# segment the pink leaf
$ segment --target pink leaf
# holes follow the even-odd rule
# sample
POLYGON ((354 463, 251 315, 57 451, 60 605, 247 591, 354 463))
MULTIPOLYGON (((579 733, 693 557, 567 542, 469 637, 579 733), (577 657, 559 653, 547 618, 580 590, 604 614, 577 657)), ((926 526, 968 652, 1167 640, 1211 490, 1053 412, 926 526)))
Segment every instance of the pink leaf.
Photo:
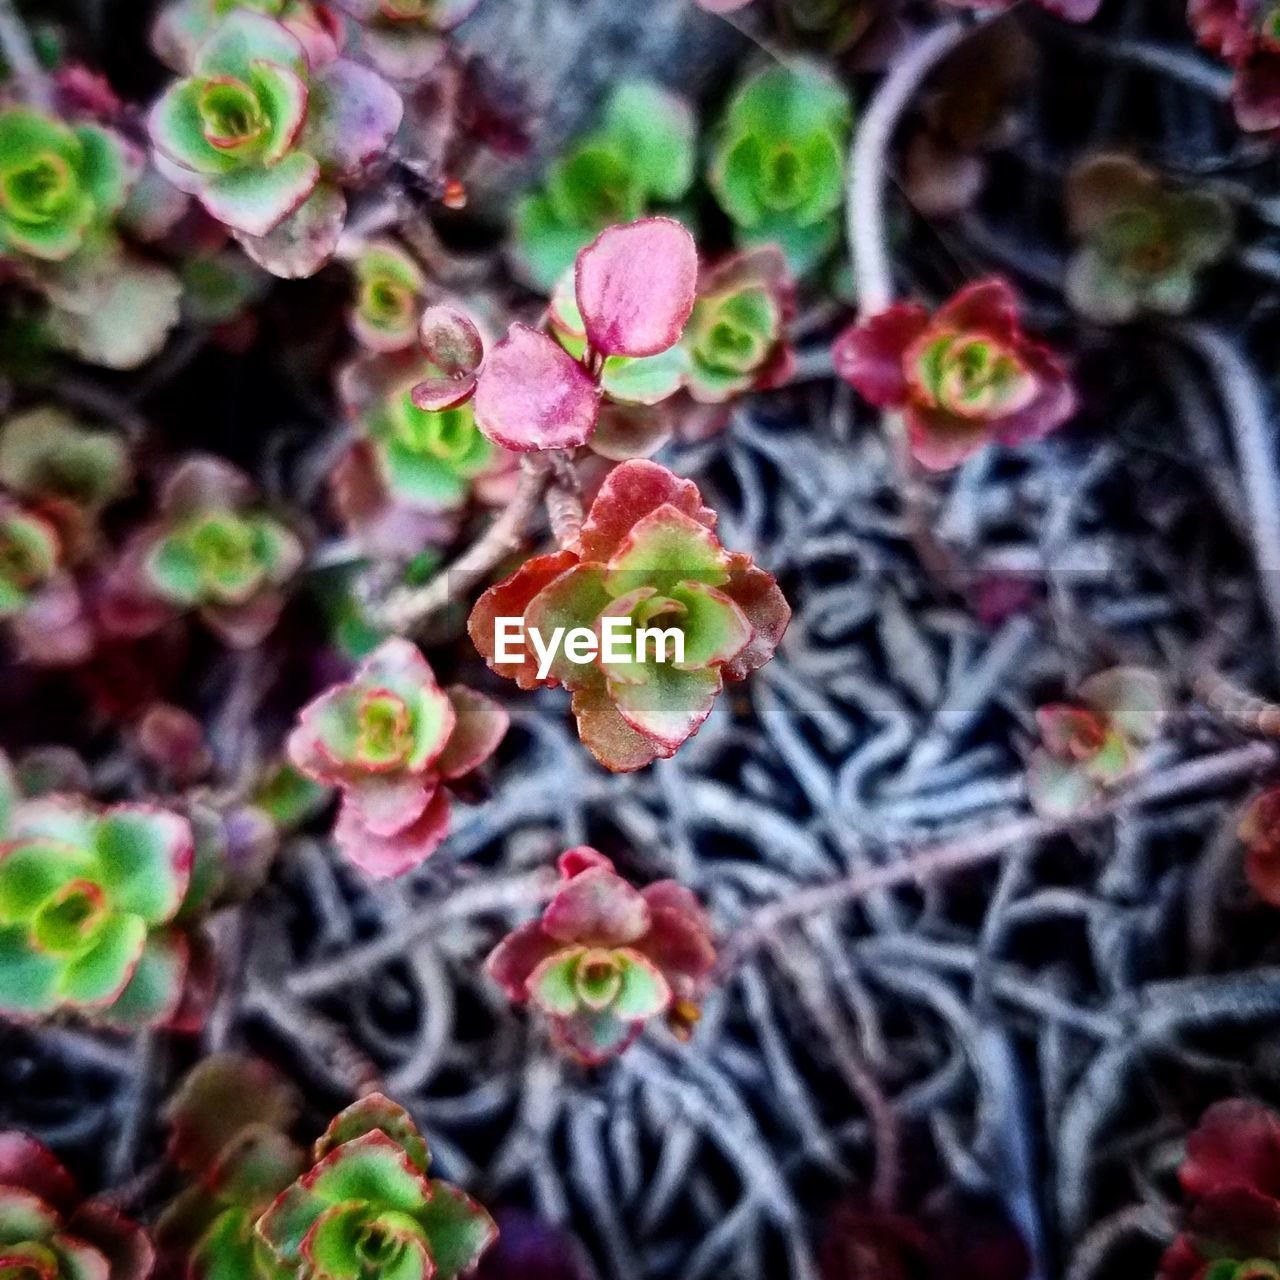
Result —
POLYGON ((631 224, 606 229, 578 255, 576 273, 577 299, 592 348, 605 355, 651 356, 667 350, 678 341, 694 306, 698 272, 697 248, 687 229, 669 218, 647 218, 631 224))
POLYGON ((468 316, 448 306, 441 305, 427 309, 420 322, 419 342, 427 358, 438 372, 415 386, 412 393, 415 405, 426 411, 438 411, 454 407, 469 399, 474 392, 483 355, 483 343, 477 328, 468 316))
POLYGON ((599 392, 586 372, 547 335, 517 322, 493 349, 478 381, 475 398, 475 420, 484 434, 497 443, 516 452, 569 448, 584 444, 594 429, 599 410, 599 392))

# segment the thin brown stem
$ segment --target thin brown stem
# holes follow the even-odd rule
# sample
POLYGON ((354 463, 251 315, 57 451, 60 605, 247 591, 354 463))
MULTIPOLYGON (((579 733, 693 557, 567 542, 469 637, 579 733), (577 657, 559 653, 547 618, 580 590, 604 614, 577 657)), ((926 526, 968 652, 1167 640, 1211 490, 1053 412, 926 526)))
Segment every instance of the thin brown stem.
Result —
POLYGON ((370 620, 376 625, 401 634, 412 633, 451 603, 463 597, 496 569, 507 556, 520 549, 526 539, 528 525, 542 498, 550 479, 550 465, 543 455, 526 455, 521 461, 521 473, 517 489, 510 502, 479 540, 450 565, 421 587, 399 588, 381 602, 369 605, 370 620))
POLYGON ((761 909, 732 939, 721 955, 721 971, 729 971, 746 953, 776 936, 780 928, 806 916, 847 906, 875 891, 911 883, 921 883, 981 865, 1039 841, 1094 824, 1130 806, 1169 799, 1194 790, 1235 781, 1280 762, 1280 749, 1270 743, 1256 743, 1147 773, 1092 808, 1068 818, 1052 819, 1027 816, 986 831, 907 854, 891 864, 862 871, 791 895, 761 909))

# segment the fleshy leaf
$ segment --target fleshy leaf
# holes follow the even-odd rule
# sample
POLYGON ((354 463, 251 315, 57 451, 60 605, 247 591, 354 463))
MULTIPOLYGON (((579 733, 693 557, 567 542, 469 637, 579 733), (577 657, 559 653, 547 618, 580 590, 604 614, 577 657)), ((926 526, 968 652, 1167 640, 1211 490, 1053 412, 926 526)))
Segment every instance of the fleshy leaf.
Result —
POLYGON ((478 380, 475 396, 475 420, 485 435, 499 444, 516 452, 577 447, 587 442, 594 428, 599 410, 599 394, 589 375, 549 337, 523 324, 516 323, 491 352, 478 380))
POLYGON ((696 245, 686 229, 670 218, 649 218, 628 225, 607 228, 579 256, 576 269, 576 295, 591 346, 605 356, 647 357, 659 354, 678 342, 695 302, 698 267, 696 245))
POLYGON ((419 341, 425 355, 439 373, 420 382, 413 388, 413 401, 420 409, 437 411, 453 407, 467 399, 474 391, 484 353, 482 338, 469 316, 451 307, 440 305, 428 309, 422 317, 419 327, 419 341))

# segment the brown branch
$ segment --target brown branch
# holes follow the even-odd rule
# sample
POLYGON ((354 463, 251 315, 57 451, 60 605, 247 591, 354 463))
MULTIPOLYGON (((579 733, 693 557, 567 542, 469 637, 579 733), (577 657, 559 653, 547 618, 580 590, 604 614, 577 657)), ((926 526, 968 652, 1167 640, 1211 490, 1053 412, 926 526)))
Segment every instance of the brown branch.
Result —
POLYGON ((368 606, 368 615, 372 624, 402 634, 412 633, 451 603, 466 595, 475 585, 494 571, 507 556, 520 549, 526 538, 526 529, 550 481, 550 465, 543 455, 524 455, 518 487, 509 504, 497 517, 483 536, 456 560, 421 587, 405 587, 392 592, 386 599, 368 606))
POLYGON ((775 937, 780 928, 799 918, 849 905, 875 891, 911 883, 920 883, 974 867, 1011 853, 1028 844, 1092 825, 1130 806, 1172 798, 1183 793, 1235 780, 1280 763, 1280 749, 1270 743, 1255 743, 1147 773, 1093 807, 1068 819, 1021 818, 992 829, 907 854, 897 861, 798 892, 764 907, 730 939, 721 956, 720 970, 727 973, 747 952, 775 937))

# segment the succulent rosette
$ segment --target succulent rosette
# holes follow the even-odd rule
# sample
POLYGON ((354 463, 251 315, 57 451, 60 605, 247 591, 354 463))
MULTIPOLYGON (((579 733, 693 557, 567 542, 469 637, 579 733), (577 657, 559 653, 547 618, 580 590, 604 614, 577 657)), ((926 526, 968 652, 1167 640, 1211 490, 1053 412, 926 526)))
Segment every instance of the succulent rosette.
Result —
POLYGON ((1232 65, 1235 70, 1232 99, 1236 121, 1242 129, 1252 132, 1269 132, 1280 128, 1280 9, 1270 0, 1188 0, 1187 16, 1200 44, 1232 65))
POLYGON ((379 475, 390 496, 399 504, 424 512, 455 512, 462 508, 477 489, 483 498, 487 481, 500 474, 511 458, 480 431, 470 401, 435 410, 418 407, 413 394, 427 370, 422 355, 416 351, 361 358, 345 369, 338 382, 346 411, 371 446, 379 475))
POLYGON ((448 832, 450 809, 447 786, 475 771, 496 749, 508 729, 508 715, 494 700, 458 684, 442 690, 426 660, 412 643, 395 637, 382 643, 357 669, 350 682, 332 688, 303 709, 287 746, 292 764, 313 780, 340 788, 343 800, 334 834, 345 856, 374 876, 395 876, 410 870, 435 851, 448 832))
POLYGON ((616 85, 605 104, 598 128, 574 143, 552 166, 543 187, 520 201, 515 210, 514 239, 520 266, 536 286, 549 292, 573 263, 578 253, 609 225, 635 220, 647 212, 671 206, 684 199, 694 181, 696 150, 696 120, 687 102, 649 81, 631 80, 616 85))
POLYGON ((55 118, 19 105, 0 108, 0 257, 60 264, 96 242, 108 231, 115 215, 121 210, 141 169, 141 156, 114 133, 93 123, 70 126, 55 118))
POLYGON ((786 326, 794 313, 794 288, 783 253, 774 245, 767 245, 735 256, 703 272, 699 280, 697 298, 681 343, 689 359, 685 383, 691 395, 702 403, 721 403, 747 390, 766 390, 785 381, 795 360, 786 337, 786 326))
POLYGON ((302 45, 312 66, 321 66, 337 57, 342 41, 341 23, 328 6, 315 0, 171 0, 158 11, 151 35, 151 45, 157 56, 174 71, 184 75, 191 70, 201 47, 225 17, 237 10, 251 11, 279 21, 302 45))
POLYGON ((376 1276, 405 1280, 454 1280, 471 1272, 496 1235, 496 1225, 485 1210, 453 1184, 429 1177, 430 1157, 426 1141, 404 1109, 380 1094, 371 1094, 338 1115, 313 1149, 315 1164, 281 1194, 257 1225, 257 1236, 267 1248, 274 1276, 313 1280, 349 1280, 353 1277, 376 1276))
POLYGON ((128 449, 115 432, 88 428, 62 409, 46 406, 17 414, 0 425, 0 484, 14 493, 37 504, 65 504, 92 515, 123 492, 129 480, 128 449))
POLYGON ((442 37, 463 21, 477 6, 479 0, 337 0, 338 5, 356 21, 355 42, 372 66, 390 79, 401 82, 415 82, 428 75, 440 62, 445 49, 442 37))
POLYGON ((570 690, 581 740, 603 765, 614 771, 631 771, 672 755, 703 723, 725 683, 742 680, 772 657, 791 613, 775 580, 744 554, 727 552, 715 535, 715 513, 703 505, 697 486, 655 463, 638 459, 620 464, 603 482, 575 543, 558 552, 529 559, 515 574, 482 595, 472 612, 468 625, 474 644, 493 670, 516 681, 521 688, 562 685, 570 690), (628 661, 607 661, 608 646, 601 644, 597 661, 574 662, 562 647, 542 677, 528 636, 531 628, 550 638, 557 627, 603 632, 605 619, 628 619, 633 627, 628 661), (635 651, 635 627, 675 631, 683 635, 683 659, 673 659, 676 649, 650 643, 642 656, 635 651), (505 656, 500 656, 498 619, 523 618, 524 638, 506 637, 505 656))
POLYGON ((617 873, 612 862, 592 847, 582 846, 566 851, 558 861, 563 884, 538 919, 515 930, 489 955, 485 968, 514 1002, 534 1004, 549 1020, 555 1042, 580 1062, 595 1066, 623 1052, 637 1038, 647 1021, 665 1012, 673 1029, 684 1038, 698 1018, 698 1002, 717 958, 709 922, 695 895, 674 881, 663 880, 638 891, 617 873))
POLYGON ((1273 906, 1280 906, 1280 787, 1273 786, 1260 794, 1249 805, 1240 824, 1239 835, 1247 849, 1245 868, 1250 884, 1262 899, 1273 906))
POLYGON ((312 68, 300 41, 282 24, 254 11, 233 11, 199 48, 191 74, 170 86, 151 110, 149 128, 161 172, 180 189, 194 195, 214 218, 232 230, 248 254, 273 274, 288 277, 311 275, 332 256, 345 221, 346 203, 343 188, 361 182, 371 165, 386 151, 401 122, 403 107, 399 95, 376 73, 342 57, 312 68))
POLYGON ((231 465, 207 455, 189 458, 172 473, 161 494, 158 521, 140 533, 125 554, 125 575, 136 578, 136 586, 170 608, 198 611, 201 618, 227 644, 239 648, 257 645, 274 627, 284 606, 283 587, 302 564, 302 543, 286 525, 258 510, 250 480, 231 465))
POLYGON ((1211 1105, 1187 1141, 1186 1158, 1178 1174, 1189 1205, 1187 1227, 1166 1253, 1159 1272, 1161 1280, 1265 1280, 1280 1273, 1280 1118, 1273 1110, 1252 1101, 1233 1099, 1211 1105))
POLYGON ((155 1240, 171 1270, 195 1280, 249 1280, 274 1274, 268 1251, 254 1230, 257 1222, 278 1196, 305 1170, 304 1153, 287 1135, 299 1112, 299 1100, 293 1088, 262 1061, 231 1054, 219 1054, 205 1059, 189 1073, 165 1109, 171 1133, 167 1152, 173 1165, 193 1181, 167 1207, 156 1225, 155 1240))
POLYGON ((1234 222, 1230 206, 1216 193, 1173 190, 1153 171, 1127 156, 1104 154, 1088 158, 1075 165, 1067 181, 1066 200, 1071 232, 1082 242, 1068 268, 1067 293, 1072 305, 1085 316, 1103 323, 1128 321, 1142 313, 1183 314, 1192 306, 1201 271, 1224 256, 1231 244, 1234 222))
POLYGON ((372 352, 400 351, 413 346, 417 338, 419 319, 424 308, 426 281, 421 269, 410 255, 392 241, 382 240, 363 245, 351 264, 356 288, 355 302, 350 314, 351 328, 358 341, 372 352))
POLYGON ((1144 750, 1159 734, 1167 714, 1168 693, 1157 673, 1138 667, 1118 667, 1093 675, 1080 685, 1074 702, 1045 706, 1037 712, 1042 742, 1029 759, 1028 792, 1033 808, 1043 816, 1054 818, 1071 816, 1095 803, 1104 793, 1128 777, 1141 764, 1144 750))
POLYGON ((29 1019, 71 1009, 114 1025, 137 1026, 168 1022, 178 1013, 188 966, 187 940, 174 925, 186 899, 195 852, 191 825, 181 816, 148 806, 125 804, 98 811, 73 798, 51 797, 18 804, 0 849, 0 1012, 29 1019))
POLYGON ((843 200, 846 156, 852 113, 846 91, 827 71, 813 64, 798 63, 793 66, 770 68, 752 77, 734 95, 719 126, 707 178, 719 204, 734 224, 738 243, 746 248, 774 242, 780 246, 794 275, 804 276, 833 249, 839 237, 839 210, 843 200))
POLYGON ((0 1133, 0 1274, 22 1280, 148 1280, 154 1269, 154 1252, 144 1231, 103 1202, 83 1199, 69 1173, 43 1144, 25 1133, 11 1131, 0 1133))
POLYGON ((968 285, 931 316, 919 303, 899 303, 846 329, 837 339, 833 353, 836 372, 873 405, 902 412, 915 459, 930 470, 951 469, 991 442, 1011 445, 1041 438, 1067 421, 1077 409, 1074 389, 1058 357, 1021 332, 1014 292, 1004 280, 993 278, 968 285))

